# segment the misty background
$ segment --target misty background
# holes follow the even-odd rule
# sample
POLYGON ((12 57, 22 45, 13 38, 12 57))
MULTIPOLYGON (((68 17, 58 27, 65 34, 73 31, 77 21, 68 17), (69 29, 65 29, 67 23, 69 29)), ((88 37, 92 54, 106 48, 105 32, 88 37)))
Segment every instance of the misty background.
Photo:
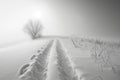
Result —
POLYGON ((84 35, 96 37, 100 37, 108 39, 113 39, 117 40, 120 39, 120 15, 119 17, 120 11, 120 1, 116 0, 0 0, 0 47, 13 43, 15 43, 23 41, 27 41, 29 38, 29 36, 23 32, 23 28, 26 23, 29 19, 39 19, 42 23, 44 27, 43 34, 44 35, 54 35, 69 36, 74 34, 77 35, 84 35))

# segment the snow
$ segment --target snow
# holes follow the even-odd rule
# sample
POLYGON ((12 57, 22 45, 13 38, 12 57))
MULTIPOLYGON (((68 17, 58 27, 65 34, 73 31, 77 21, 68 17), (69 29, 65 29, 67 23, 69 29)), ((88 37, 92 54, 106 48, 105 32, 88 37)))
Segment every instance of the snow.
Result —
MULTIPOLYGON (((62 39, 63 44, 64 44, 66 49, 68 50, 68 54, 72 59, 76 66, 76 67, 78 70, 83 72, 83 75, 86 79, 84 80, 90 80, 90 78, 93 74, 93 78, 95 76, 97 76, 103 79, 104 80, 120 80, 120 76, 119 78, 118 75, 114 74, 113 69, 112 71, 111 67, 107 66, 109 67, 105 66, 103 69, 103 72, 96 62, 92 59, 90 54, 91 54, 90 50, 92 46, 92 45, 96 45, 92 43, 88 44, 88 42, 84 40, 84 39, 83 37, 83 42, 81 42, 79 43, 83 45, 83 47, 77 48, 75 48, 75 47, 69 37, 69 39, 62 39), (84 76, 85 75, 92 75, 90 76, 84 76)), ((118 64, 119 66, 120 62, 119 64, 120 59, 120 55, 119 52, 120 54, 120 49, 119 49, 120 47, 118 45, 120 44, 112 43, 112 44, 108 42, 107 45, 108 52, 109 50, 114 51, 112 52, 111 53, 109 51, 108 54, 110 53, 111 55, 112 62, 115 64, 118 64), (112 50, 111 46, 115 46, 114 47, 112 50)), ((94 42, 93 39, 92 41, 94 42)), ((120 71, 120 68, 119 69, 120 71)))
MULTIPOLYGON (((26 70, 25 72, 24 70, 24 73, 20 75, 19 74, 19 79, 22 80, 45 80, 47 78, 47 74, 48 68, 47 69, 48 63, 49 51, 51 47, 52 43, 52 41, 51 41, 47 44, 48 45, 44 47, 41 53, 37 54, 33 61, 31 62, 26 70)), ((23 72, 24 68, 23 69, 24 65, 20 70, 19 72, 23 72)))
POLYGON ((72 61, 71 62, 71 58, 67 55, 67 52, 63 46, 63 45, 58 39, 57 44, 56 48, 57 52, 57 53, 58 67, 60 80, 79 80, 81 76, 77 71, 75 68, 75 67, 72 61))
MULTIPOLYGON (((39 40, 37 40, 25 42, 21 44, 16 45, 5 48, 2 48, 0 51, 1 55, 0 53, 0 80, 120 80, 119 73, 120 70, 119 65, 120 56, 118 54, 116 57, 116 53, 119 53, 118 47, 114 48, 114 49, 113 53, 111 48, 107 46, 111 51, 110 52, 112 55, 112 59, 115 64, 118 64, 117 69, 116 66, 112 68, 108 66, 106 66, 101 72, 101 70, 97 63, 91 58, 91 54, 89 48, 91 45, 86 48, 86 49, 84 48, 75 48, 70 38, 62 39, 64 38, 50 39, 46 39, 48 38, 39 40)), ((87 42, 81 45, 84 45, 85 48, 87 46, 84 44, 88 44, 87 42)))
POLYGON ((80 77, 76 70, 75 70, 73 65, 71 61, 70 60, 69 55, 68 57, 64 48, 63 49, 61 42, 57 41, 59 40, 54 40, 54 44, 53 42, 52 46, 48 47, 48 45, 43 51, 43 52, 36 56, 38 58, 34 58, 33 63, 29 64, 29 65, 27 64, 22 67, 19 72, 20 73, 19 78, 21 80, 59 80, 63 79, 72 80, 79 80, 80 77), (45 63, 46 65, 47 66, 43 66, 45 63), (39 63, 39 64, 37 63, 38 61, 39 63), (46 64, 47 62, 49 64, 46 64), (61 62, 62 59, 62 64, 61 62), (43 74, 45 73, 46 75, 43 74), (63 74, 64 72, 65 74, 63 74), (66 74, 66 76, 64 75, 66 74))
POLYGON ((43 40, 39 40, 24 42, 20 44, 15 45, 4 48, 1 48, 0 51, 0 80, 17 80, 18 76, 18 71, 21 66, 30 62, 31 62, 30 57, 35 54, 37 54, 37 50, 38 50, 50 40, 46 40, 42 39, 43 40))
POLYGON ((58 73, 57 64, 57 60, 56 56, 57 58, 56 49, 56 40, 55 40, 53 45, 49 54, 50 54, 48 68, 48 75, 47 73, 48 76, 46 80, 58 80, 58 73))

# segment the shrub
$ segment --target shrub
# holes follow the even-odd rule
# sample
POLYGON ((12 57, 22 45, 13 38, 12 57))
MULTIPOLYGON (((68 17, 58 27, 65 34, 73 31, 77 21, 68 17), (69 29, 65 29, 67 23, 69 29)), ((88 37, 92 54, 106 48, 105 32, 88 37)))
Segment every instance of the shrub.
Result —
POLYGON ((41 23, 39 22, 41 21, 33 21, 31 20, 25 25, 24 30, 27 34, 28 32, 28 36, 29 34, 31 38, 34 39, 40 38, 42 35, 41 34, 43 27, 41 23))

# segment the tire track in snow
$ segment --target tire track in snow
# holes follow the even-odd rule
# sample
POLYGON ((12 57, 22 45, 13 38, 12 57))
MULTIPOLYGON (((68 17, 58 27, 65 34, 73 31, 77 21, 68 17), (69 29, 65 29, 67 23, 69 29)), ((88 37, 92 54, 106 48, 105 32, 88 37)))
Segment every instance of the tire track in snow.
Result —
POLYGON ((77 69, 76 68, 71 59, 67 53, 67 51, 64 47, 62 43, 58 40, 56 44, 58 45, 56 47, 57 53, 58 58, 57 56, 58 64, 59 76, 60 80, 103 80, 103 78, 99 75, 93 75, 90 73, 85 73, 77 69))
POLYGON ((56 51, 56 40, 54 40, 54 43, 51 49, 49 54, 50 54, 49 58, 48 71, 47 75, 48 75, 47 79, 45 80, 59 80, 58 77, 58 73, 57 64, 57 60, 56 56, 57 58, 56 51))
POLYGON ((58 39, 56 48, 57 54, 57 58, 58 62, 57 60, 58 63, 59 77, 60 80, 80 80, 80 73, 78 72, 77 71, 74 67, 74 65, 70 58, 66 53, 67 53, 61 42, 60 42, 58 39))
POLYGON ((33 60, 34 61, 29 64, 30 65, 26 64, 29 66, 25 67, 23 65, 23 68, 19 69, 21 70, 19 71, 24 73, 20 73, 19 77, 20 79, 21 80, 46 80, 47 76, 47 72, 48 60, 49 52, 53 43, 53 41, 50 41, 46 47, 43 51, 43 52, 40 53, 42 54, 38 54, 33 60))

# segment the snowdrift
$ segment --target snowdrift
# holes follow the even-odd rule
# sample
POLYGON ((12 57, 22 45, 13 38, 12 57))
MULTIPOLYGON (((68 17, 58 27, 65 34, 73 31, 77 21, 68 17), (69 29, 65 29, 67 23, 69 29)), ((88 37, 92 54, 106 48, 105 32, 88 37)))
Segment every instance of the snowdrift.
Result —
POLYGON ((44 50, 34 57, 31 63, 23 65, 23 66, 19 71, 19 80, 46 80, 47 76, 47 70, 48 60, 49 54, 48 54, 53 42, 54 41, 50 41, 46 47, 45 46, 44 50))

